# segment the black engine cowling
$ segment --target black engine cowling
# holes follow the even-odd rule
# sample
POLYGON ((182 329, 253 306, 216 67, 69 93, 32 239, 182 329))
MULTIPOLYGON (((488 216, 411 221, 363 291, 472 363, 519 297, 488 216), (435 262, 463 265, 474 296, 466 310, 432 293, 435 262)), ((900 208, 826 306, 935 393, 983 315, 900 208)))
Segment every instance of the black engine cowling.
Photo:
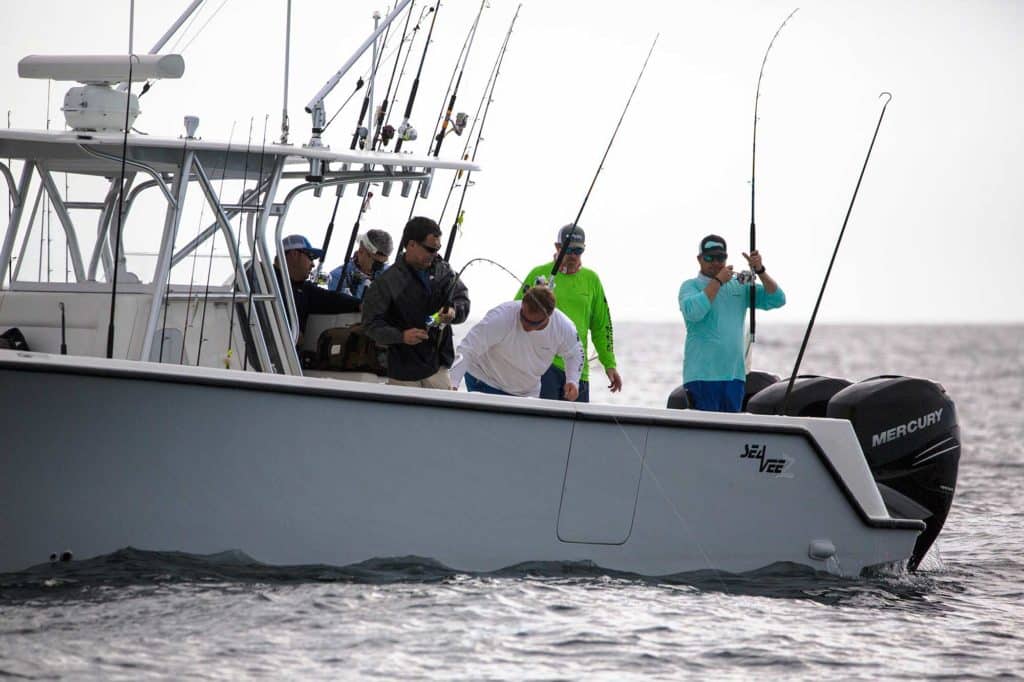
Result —
POLYGON ((865 380, 839 391, 829 400, 825 416, 850 420, 890 514, 895 517, 922 519, 927 528, 919 537, 908 565, 911 570, 916 569, 942 528, 954 496, 961 446, 959 429, 954 404, 941 385, 930 380, 896 376, 882 376, 865 380))
POLYGON ((786 396, 789 380, 778 381, 763 389, 751 397, 747 404, 747 411, 756 414, 782 414, 784 408, 788 416, 824 417, 830 399, 843 389, 851 385, 850 381, 844 379, 811 375, 797 376, 787 402, 786 396))

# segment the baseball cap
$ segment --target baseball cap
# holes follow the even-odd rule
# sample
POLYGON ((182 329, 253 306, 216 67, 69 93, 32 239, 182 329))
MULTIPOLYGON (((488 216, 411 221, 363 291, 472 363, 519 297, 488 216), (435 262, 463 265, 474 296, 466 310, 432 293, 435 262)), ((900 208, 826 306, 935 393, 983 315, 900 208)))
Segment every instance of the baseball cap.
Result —
POLYGON ((583 229, 573 224, 567 224, 560 229, 558 235, 558 243, 564 243, 568 234, 570 239, 569 246, 585 246, 585 233, 583 229))
POLYGON ((700 255, 727 255, 726 241, 721 237, 715 234, 711 234, 704 237, 700 243, 700 255))
POLYGON ((306 237, 296 234, 285 237, 282 242, 285 252, 293 250, 299 250, 306 251, 312 258, 317 259, 322 258, 323 251, 312 246, 306 237))

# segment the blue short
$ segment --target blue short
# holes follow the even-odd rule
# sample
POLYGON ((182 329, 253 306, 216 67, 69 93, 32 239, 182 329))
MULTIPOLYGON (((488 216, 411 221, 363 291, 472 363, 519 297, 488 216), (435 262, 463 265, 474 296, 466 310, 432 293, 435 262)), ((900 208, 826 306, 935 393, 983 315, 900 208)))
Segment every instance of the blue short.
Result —
MULTIPOLYGON (((565 371, 553 365, 541 376, 541 387, 540 398, 552 400, 565 400, 564 395, 564 388, 566 381, 565 371)), ((579 396, 576 402, 589 403, 589 381, 580 381, 579 386, 579 396)))
POLYGON ((465 384, 466 382, 467 391, 472 392, 478 392, 497 395, 511 395, 500 389, 494 387, 476 378, 471 374, 467 372, 464 376, 465 384))
POLYGON ((684 384, 684 388, 689 392, 693 402, 690 408, 705 411, 732 412, 741 412, 745 393, 745 382, 741 380, 729 380, 727 381, 692 381, 684 384))

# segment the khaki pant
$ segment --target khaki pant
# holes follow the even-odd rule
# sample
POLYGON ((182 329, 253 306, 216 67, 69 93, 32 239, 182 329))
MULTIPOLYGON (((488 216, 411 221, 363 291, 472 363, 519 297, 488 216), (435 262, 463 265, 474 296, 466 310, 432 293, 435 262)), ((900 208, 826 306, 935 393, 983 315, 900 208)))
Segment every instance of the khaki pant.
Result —
POLYGON ((448 368, 442 367, 438 372, 424 379, 416 381, 406 381, 389 378, 387 382, 390 385, 430 388, 430 389, 451 390, 452 387, 448 368))

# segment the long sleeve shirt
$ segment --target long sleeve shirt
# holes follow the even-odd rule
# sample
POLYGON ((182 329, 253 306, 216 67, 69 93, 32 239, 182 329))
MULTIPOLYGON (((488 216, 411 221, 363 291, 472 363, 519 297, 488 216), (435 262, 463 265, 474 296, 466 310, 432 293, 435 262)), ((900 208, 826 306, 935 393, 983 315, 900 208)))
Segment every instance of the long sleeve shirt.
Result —
MULTIPOLYGON (((556 275, 554 292, 556 297, 557 309, 566 314, 576 327, 584 354, 584 362, 580 380, 589 382, 588 331, 602 366, 608 370, 617 367, 614 351, 614 335, 612 321, 603 286, 596 272, 587 268, 580 268, 576 273, 569 275, 561 272, 556 275)), ((549 278, 553 265, 553 261, 533 269, 524 281, 531 284, 541 275, 549 278)), ((566 369, 565 357, 557 356, 552 364, 562 369, 566 369)), ((523 294, 521 288, 516 295, 516 300, 521 299, 523 294)))
POLYGON ((438 257, 427 271, 416 271, 401 258, 398 262, 376 278, 363 298, 362 319, 365 334, 377 344, 388 348, 388 374, 390 378, 407 381, 418 381, 433 375, 442 367, 451 367, 455 356, 450 325, 441 329, 427 326, 427 318, 447 306, 453 307, 456 314, 453 324, 463 323, 470 313, 470 302, 467 289, 447 264, 438 257), (429 339, 416 345, 406 345, 403 341, 403 331, 411 328, 425 329, 429 334, 429 339))
MULTIPOLYGON (((695 278, 684 281, 679 289, 678 301, 686 326, 683 369, 683 384, 693 381, 712 381, 745 380, 746 372, 744 361, 744 322, 746 313, 750 306, 750 287, 734 279, 721 286, 713 301, 703 292, 711 279, 702 274, 695 278)), ((784 306, 786 299, 781 287, 769 295, 762 284, 756 284, 756 308, 768 310, 784 306)))
POLYGON ((543 329, 526 332, 520 321, 521 301, 511 301, 500 304, 488 312, 482 321, 475 325, 461 342, 456 352, 463 359, 453 367, 452 383, 457 386, 466 372, 487 384, 512 395, 539 397, 541 386, 540 376, 547 370, 556 354, 565 358, 567 383, 579 384, 583 360, 583 350, 574 324, 565 314, 556 309, 543 329))

